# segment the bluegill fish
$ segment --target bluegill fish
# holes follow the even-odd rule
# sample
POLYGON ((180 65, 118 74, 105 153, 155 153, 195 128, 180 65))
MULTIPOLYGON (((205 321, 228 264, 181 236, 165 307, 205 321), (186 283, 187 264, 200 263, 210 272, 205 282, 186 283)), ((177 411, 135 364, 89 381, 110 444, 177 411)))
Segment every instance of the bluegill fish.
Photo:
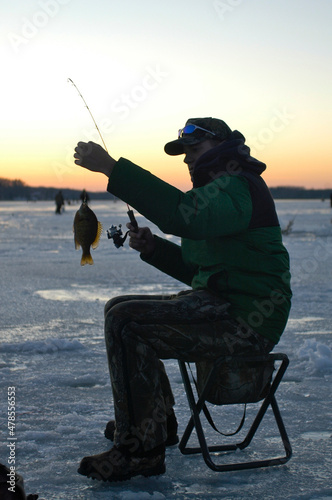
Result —
POLYGON ((74 234, 75 249, 83 248, 82 249, 81 267, 87 264, 93 265, 93 260, 90 251, 90 246, 94 249, 98 246, 102 230, 102 226, 94 213, 88 206, 86 202, 84 201, 75 215, 73 228, 74 234))

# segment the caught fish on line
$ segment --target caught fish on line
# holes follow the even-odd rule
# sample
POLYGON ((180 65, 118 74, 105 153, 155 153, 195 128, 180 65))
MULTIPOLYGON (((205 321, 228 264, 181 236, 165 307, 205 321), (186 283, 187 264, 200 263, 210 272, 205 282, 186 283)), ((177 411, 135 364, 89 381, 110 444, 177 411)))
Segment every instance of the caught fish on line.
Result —
MULTIPOLYGON (((122 235, 121 224, 118 229, 117 226, 112 225, 107 232, 108 238, 113 240, 116 247, 119 248, 123 245, 129 232, 128 230, 124 237, 122 235)), ((106 151, 108 153, 107 147, 104 140, 96 121, 86 101, 77 86, 71 78, 66 79, 74 86, 88 111, 92 119, 98 133, 106 151)), ((138 231, 138 225, 133 212, 127 203, 128 210, 127 213, 129 217, 131 223, 134 227, 133 231, 138 231)), ((93 260, 91 255, 85 255, 83 250, 83 254, 82 258, 81 265, 89 264, 93 264, 93 260)), ((94 247, 92 243, 92 248, 97 248, 98 244, 100 235, 99 233, 98 241, 95 247, 94 247)), ((75 239, 76 250, 78 247, 75 239)), ((100 234, 102 229, 101 227, 100 234)), ((80 243, 77 244, 80 245, 80 243)))
POLYGON ((88 206, 86 201, 83 202, 75 215, 73 228, 75 247, 77 249, 82 248, 81 266, 88 264, 93 265, 93 259, 90 252, 90 247, 97 249, 102 231, 102 224, 98 221, 96 216, 92 210, 88 206))

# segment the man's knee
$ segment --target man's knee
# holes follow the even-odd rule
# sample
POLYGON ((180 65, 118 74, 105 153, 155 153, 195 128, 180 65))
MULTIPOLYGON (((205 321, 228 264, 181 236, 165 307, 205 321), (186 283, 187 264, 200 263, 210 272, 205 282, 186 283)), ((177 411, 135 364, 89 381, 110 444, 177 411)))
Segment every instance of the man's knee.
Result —
POLYGON ((128 296, 118 296, 111 299, 105 304, 104 311, 104 316, 106 319, 106 317, 112 308, 122 302, 129 300, 128 296))
POLYGON ((121 333, 124 326, 129 323, 131 319, 130 308, 125 297, 116 297, 108 302, 105 307, 105 313, 104 330, 106 343, 111 342, 111 338, 114 334, 116 336, 121 333))

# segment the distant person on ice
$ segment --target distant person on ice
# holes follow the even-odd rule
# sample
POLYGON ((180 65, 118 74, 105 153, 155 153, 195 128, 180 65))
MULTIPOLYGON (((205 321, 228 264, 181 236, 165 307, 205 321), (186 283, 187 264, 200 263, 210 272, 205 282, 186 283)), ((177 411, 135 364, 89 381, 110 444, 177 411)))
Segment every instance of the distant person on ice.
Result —
POLYGON ((56 214, 61 214, 62 208, 64 205, 64 200, 61 189, 59 190, 55 197, 56 210, 56 214))
POLYGON ((115 160, 100 146, 94 143, 79 142, 75 150, 75 163, 92 171, 104 173, 109 179, 107 190, 131 206, 166 233, 181 237, 181 246, 152 234, 148 227, 139 227, 137 233, 129 222, 130 246, 139 252, 142 260, 192 288, 174 295, 135 295, 112 298, 105 306, 105 336, 114 402, 115 421, 109 422, 107 429, 115 428, 114 445, 109 451, 82 459, 78 472, 100 480, 119 481, 139 475, 150 476, 165 473, 165 446, 178 442, 173 393, 161 359, 179 359, 200 363, 206 363, 222 355, 269 353, 279 340, 288 319, 291 297, 288 253, 282 243, 280 227, 271 195, 261 175, 267 166, 253 158, 242 134, 231 130, 223 120, 211 118, 188 119, 177 138, 165 145, 165 153, 174 156, 184 154, 184 161, 188 166, 193 188, 185 193, 165 182, 126 159, 115 160))
POLYGON ((84 188, 80 195, 80 199, 81 201, 86 203, 88 204, 90 200, 90 198, 88 194, 84 188))

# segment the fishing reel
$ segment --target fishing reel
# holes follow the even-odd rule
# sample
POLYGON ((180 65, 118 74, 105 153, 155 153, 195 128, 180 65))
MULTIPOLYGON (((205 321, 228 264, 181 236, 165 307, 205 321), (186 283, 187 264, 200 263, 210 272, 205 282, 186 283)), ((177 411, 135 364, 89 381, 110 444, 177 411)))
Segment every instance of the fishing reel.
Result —
POLYGON ((119 227, 112 225, 111 226, 107 231, 108 240, 109 239, 113 239, 113 242, 116 248, 120 248, 124 243, 127 237, 129 231, 126 232, 124 236, 122 236, 123 234, 121 227, 123 227, 119 223, 119 227))
MULTIPOLYGON (((129 232, 129 230, 126 232, 124 236, 121 228, 123 226, 119 223, 119 227, 112 225, 107 231, 108 240, 109 239, 113 239, 113 242, 116 247, 116 248, 120 248, 124 243, 126 239, 129 232)), ((127 214, 128 214, 131 223, 134 227, 134 228, 135 233, 138 229, 138 225, 132 210, 128 210, 127 214)))

